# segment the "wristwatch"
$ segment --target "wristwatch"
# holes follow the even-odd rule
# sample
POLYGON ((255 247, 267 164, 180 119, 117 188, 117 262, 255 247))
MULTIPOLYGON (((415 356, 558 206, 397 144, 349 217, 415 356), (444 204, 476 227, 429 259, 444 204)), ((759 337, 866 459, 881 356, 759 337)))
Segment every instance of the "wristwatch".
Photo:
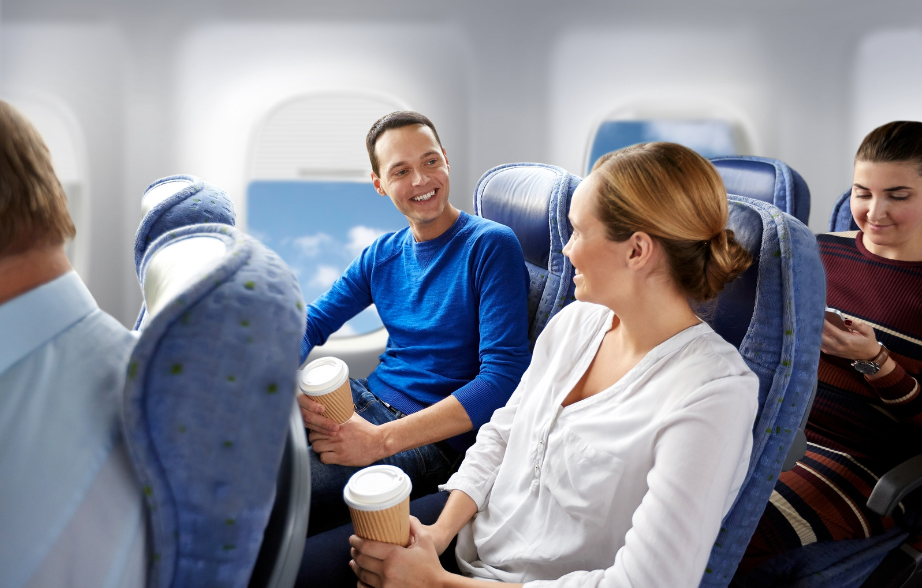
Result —
POLYGON ((879 342, 880 350, 878 354, 873 358, 869 360, 856 360, 852 361, 851 366, 855 368, 860 373, 866 375, 873 375, 878 372, 889 356, 889 351, 886 346, 879 342))

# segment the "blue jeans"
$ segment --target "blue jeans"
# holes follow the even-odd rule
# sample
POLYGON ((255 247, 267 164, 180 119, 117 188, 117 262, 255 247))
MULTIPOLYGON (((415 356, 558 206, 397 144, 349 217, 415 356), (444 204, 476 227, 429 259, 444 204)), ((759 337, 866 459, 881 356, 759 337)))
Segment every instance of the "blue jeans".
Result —
MULTIPOLYGON (((351 522, 348 509, 343 499, 343 490, 350 477, 361 468, 321 463, 317 452, 309 451, 311 472, 311 503, 309 517, 308 537, 351 522)), ((400 467, 411 479, 413 486, 412 499, 436 492, 438 485, 445 482, 463 456, 444 442, 439 442, 395 454, 372 465, 385 464, 400 467)), ((406 416, 399 411, 386 405, 368 390, 367 379, 350 379, 356 413, 372 424, 381 425, 406 416)))

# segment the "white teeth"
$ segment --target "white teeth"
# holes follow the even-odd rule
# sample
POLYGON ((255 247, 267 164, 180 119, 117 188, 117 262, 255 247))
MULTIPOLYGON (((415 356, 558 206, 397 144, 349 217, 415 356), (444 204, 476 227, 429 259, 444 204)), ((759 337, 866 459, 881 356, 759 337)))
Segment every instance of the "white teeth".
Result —
POLYGON ((426 194, 411 198, 411 200, 419 202, 423 202, 429 200, 435 194, 435 190, 432 191, 426 194))

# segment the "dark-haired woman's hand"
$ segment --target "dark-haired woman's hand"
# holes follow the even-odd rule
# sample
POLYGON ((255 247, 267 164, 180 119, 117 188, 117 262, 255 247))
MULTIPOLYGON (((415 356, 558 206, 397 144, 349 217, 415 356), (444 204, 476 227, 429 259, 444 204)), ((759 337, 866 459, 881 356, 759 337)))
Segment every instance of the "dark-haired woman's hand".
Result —
POLYGON ((871 326, 857 319, 846 320, 846 325, 850 330, 844 331, 836 327, 826 319, 824 323, 821 345, 821 351, 827 354, 851 360, 869 360, 875 357, 881 349, 877 341, 875 332, 871 326))
POLYGON ((405 547, 363 539, 353 535, 350 539, 352 560, 350 566, 360 581, 360 585, 376 588, 407 587, 406 588, 439 586, 448 573, 441 566, 433 539, 426 526, 422 525, 417 518, 410 516, 410 545, 405 547))

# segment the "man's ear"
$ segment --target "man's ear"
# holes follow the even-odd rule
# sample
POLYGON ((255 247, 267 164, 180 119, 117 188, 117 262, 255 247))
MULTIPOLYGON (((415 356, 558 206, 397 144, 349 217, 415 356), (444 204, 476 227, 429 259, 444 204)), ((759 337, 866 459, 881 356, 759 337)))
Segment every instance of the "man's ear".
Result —
POLYGON ((450 173, 450 166, 447 154, 447 152, 443 146, 442 150, 443 156, 445 160, 446 166, 449 170, 450 173))
POLYGON ((384 190, 381 186, 381 181, 379 177, 372 171, 370 175, 375 189, 381 196, 388 196, 384 190))

